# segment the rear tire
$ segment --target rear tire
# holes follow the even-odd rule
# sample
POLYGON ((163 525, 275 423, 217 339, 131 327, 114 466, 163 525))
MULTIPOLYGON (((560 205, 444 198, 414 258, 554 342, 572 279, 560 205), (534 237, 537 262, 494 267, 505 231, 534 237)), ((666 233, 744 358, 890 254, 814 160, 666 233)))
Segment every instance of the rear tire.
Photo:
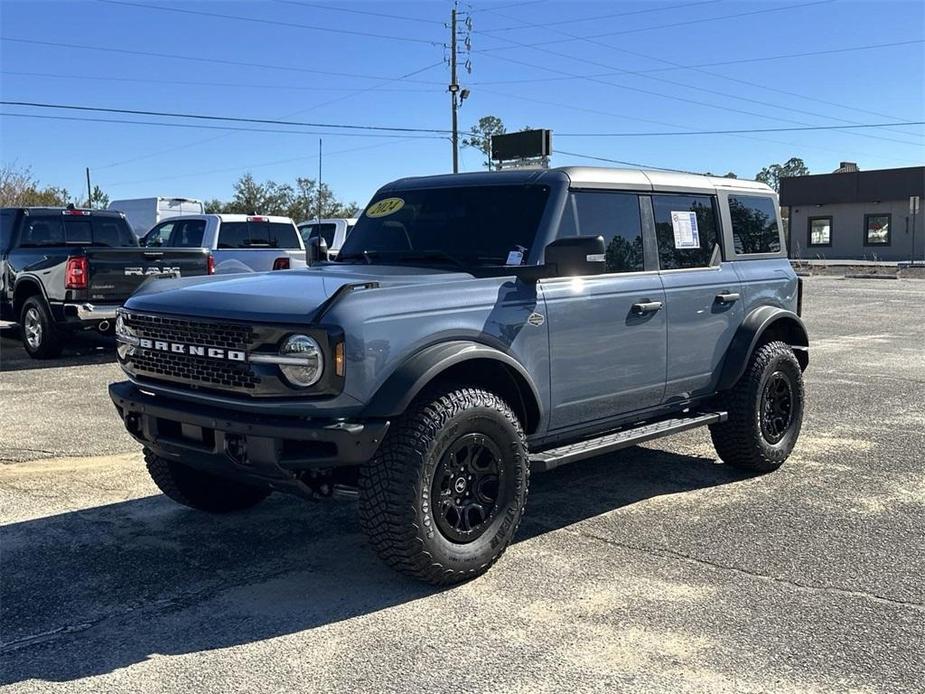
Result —
POLYGON ((45 301, 39 296, 32 296, 25 300, 20 315, 20 325, 23 347, 30 357, 37 359, 49 359, 59 356, 63 347, 63 340, 55 325, 45 301))
POLYGON ((437 585, 447 585, 470 579, 485 572, 504 552, 518 528, 526 501, 529 481, 529 463, 525 436, 520 423, 507 403, 496 394, 476 388, 463 387, 446 391, 432 390, 417 399, 393 425, 373 459, 360 470, 360 523, 380 558, 401 573, 437 585))
POLYGON ((252 507, 264 500, 270 493, 269 489, 245 484, 197 470, 179 462, 160 457, 145 448, 144 457, 148 471, 153 481, 164 494, 178 503, 202 511, 218 514, 244 510, 252 507))
POLYGON ((720 406, 728 411, 728 421, 710 426, 712 441, 719 456, 725 463, 741 469, 758 472, 770 472, 780 467, 791 453, 800 433, 804 408, 804 386, 800 366, 790 346, 777 340, 757 347, 750 359, 747 369, 735 386, 720 399, 720 406))

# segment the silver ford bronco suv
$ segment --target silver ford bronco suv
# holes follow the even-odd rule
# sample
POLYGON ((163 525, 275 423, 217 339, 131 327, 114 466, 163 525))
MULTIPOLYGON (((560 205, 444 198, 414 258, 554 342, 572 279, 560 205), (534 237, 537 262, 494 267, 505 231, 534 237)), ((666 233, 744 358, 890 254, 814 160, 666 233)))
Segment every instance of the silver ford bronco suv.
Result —
POLYGON ((570 167, 407 178, 383 186, 366 207, 334 262, 321 261, 321 248, 311 247, 314 264, 306 269, 222 277, 151 280, 122 307, 117 319, 118 359, 129 380, 110 385, 110 395, 129 433, 142 444, 151 478, 168 497, 195 509, 216 513, 246 510, 275 490, 311 497, 358 497, 360 522, 381 559, 406 574, 437 584, 451 584, 483 573, 510 544, 523 514, 531 474, 695 427, 707 426, 723 463, 758 473, 775 470, 787 459, 800 433, 809 342, 801 315, 801 285, 786 257, 777 198, 772 189, 755 182, 660 172, 570 167))

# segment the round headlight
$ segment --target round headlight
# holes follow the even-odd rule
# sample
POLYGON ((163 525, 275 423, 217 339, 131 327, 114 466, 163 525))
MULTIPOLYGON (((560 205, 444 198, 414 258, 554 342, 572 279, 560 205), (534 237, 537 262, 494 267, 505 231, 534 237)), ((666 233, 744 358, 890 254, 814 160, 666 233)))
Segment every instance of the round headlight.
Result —
POLYGON ((313 385, 320 379, 323 371, 323 356, 319 343, 309 336, 297 334, 288 337, 280 349, 280 360, 279 368, 290 383, 297 386, 306 387, 313 385))

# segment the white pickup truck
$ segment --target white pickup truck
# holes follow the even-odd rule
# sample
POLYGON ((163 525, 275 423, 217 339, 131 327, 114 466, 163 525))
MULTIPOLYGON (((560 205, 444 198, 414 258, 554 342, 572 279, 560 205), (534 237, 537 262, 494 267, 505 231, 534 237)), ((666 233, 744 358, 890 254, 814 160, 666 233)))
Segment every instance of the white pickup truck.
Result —
POLYGON ((290 218, 278 216, 231 214, 202 214, 174 217, 157 225, 142 238, 141 245, 147 247, 198 247, 210 250, 215 274, 257 272, 306 267, 305 247, 298 229, 290 218))
POLYGON ((323 239, 327 246, 329 259, 334 259, 346 238, 357 222, 356 218, 328 218, 305 221, 298 224, 298 228, 303 240, 307 246, 311 239, 317 237, 323 239))

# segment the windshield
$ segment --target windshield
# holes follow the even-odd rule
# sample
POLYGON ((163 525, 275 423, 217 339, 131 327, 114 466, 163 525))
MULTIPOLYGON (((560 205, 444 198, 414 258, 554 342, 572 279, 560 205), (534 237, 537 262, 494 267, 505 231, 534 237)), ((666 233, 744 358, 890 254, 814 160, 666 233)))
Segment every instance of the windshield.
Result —
POLYGON ((519 264, 526 260, 549 196, 549 188, 545 186, 472 186, 464 187, 407 190, 377 195, 363 213, 340 250, 338 262, 445 264, 464 266, 519 264))

